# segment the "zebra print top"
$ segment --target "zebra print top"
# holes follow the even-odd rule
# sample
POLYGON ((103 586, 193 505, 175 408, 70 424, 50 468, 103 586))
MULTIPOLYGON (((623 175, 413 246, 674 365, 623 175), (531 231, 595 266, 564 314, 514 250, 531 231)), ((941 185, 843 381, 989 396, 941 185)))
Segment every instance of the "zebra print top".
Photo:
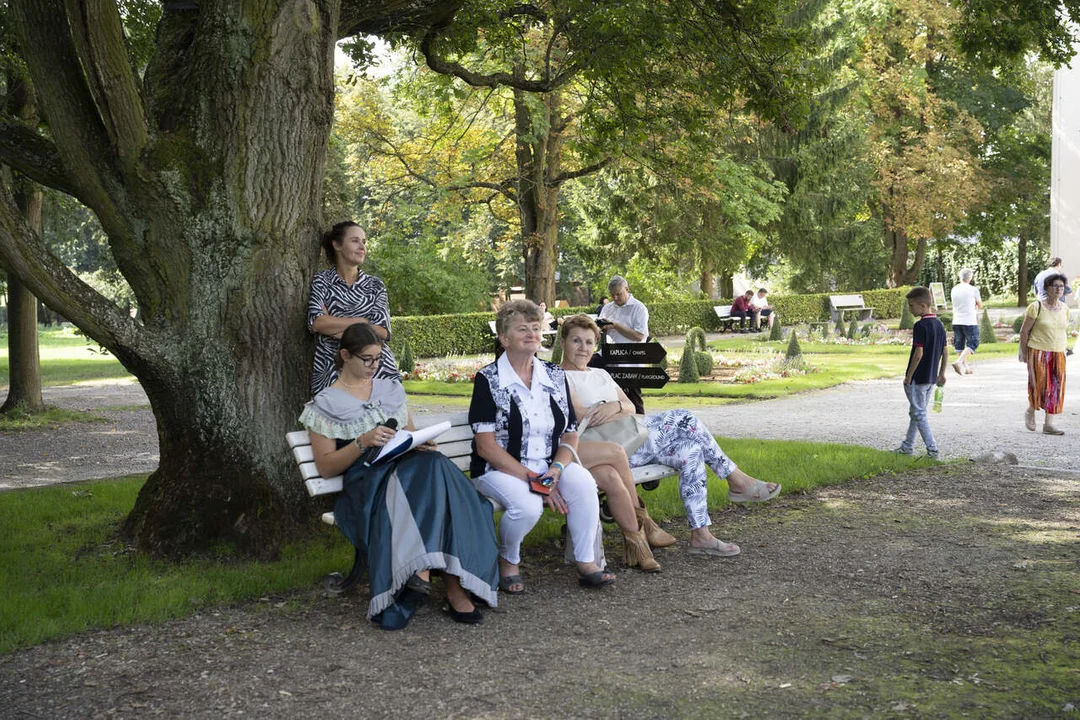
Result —
MULTIPOLYGON (((313 396, 334 382, 339 375, 334 365, 334 358, 339 346, 337 338, 315 333, 313 326, 316 318, 324 314, 346 318, 364 318, 373 324, 383 327, 389 335, 391 331, 387 294, 384 283, 378 278, 360 271, 357 280, 350 286, 340 276, 334 268, 316 273, 312 281, 308 312, 308 327, 316 336, 316 346, 312 379, 312 392, 313 396)), ((379 378, 400 379, 395 359, 388 345, 384 343, 379 366, 374 377, 379 378)))

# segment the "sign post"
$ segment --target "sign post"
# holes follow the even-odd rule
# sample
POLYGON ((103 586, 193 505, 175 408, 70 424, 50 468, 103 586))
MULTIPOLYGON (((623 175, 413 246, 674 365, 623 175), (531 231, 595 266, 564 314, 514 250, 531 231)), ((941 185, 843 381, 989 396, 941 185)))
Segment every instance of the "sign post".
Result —
POLYGON ((649 364, 662 363, 666 358, 666 349, 659 343, 605 343, 601 349, 601 355, 604 361, 604 367, 618 385, 642 388, 662 388, 670 379, 663 367, 650 367, 649 364))

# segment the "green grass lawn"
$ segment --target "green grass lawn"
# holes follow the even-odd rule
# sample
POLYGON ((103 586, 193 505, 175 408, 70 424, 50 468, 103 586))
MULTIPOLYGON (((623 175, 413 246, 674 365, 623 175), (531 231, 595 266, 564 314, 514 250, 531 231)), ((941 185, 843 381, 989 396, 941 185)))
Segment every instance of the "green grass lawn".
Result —
MULTIPOLYGON (((289 546, 276 562, 239 562, 233 559, 206 559, 176 563, 153 560, 132 551, 114 537, 119 522, 131 508, 145 477, 139 477, 0 493, 0 650, 0 654, 87 630, 183 617, 213 606, 265 597, 269 594, 316 588, 325 573, 347 570, 352 560, 350 548, 335 528, 320 528, 310 540, 289 546)), ((785 494, 911 467, 913 459, 861 447, 819 443, 720 439, 724 448, 746 472, 765 480, 783 482, 785 494)), ((642 492, 655 519, 680 521, 684 514, 676 480, 668 478, 656 491, 642 492)), ((547 512, 525 545, 557 541, 563 519, 547 512)), ((710 485, 710 507, 726 506, 726 483, 714 480, 710 485)), ((718 537, 738 542, 725 530, 722 517, 714 529, 718 537)), ((768 505, 759 505, 753 511, 768 511, 768 505)))
MULTIPOLYGON (((42 385, 55 385, 70 384, 83 381, 128 378, 132 377, 113 355, 96 352, 100 347, 95 343, 88 343, 86 338, 74 334, 73 328, 39 328, 39 349, 42 385)), ((0 333, 0 388, 6 388, 9 376, 8 337, 6 333, 0 333)))

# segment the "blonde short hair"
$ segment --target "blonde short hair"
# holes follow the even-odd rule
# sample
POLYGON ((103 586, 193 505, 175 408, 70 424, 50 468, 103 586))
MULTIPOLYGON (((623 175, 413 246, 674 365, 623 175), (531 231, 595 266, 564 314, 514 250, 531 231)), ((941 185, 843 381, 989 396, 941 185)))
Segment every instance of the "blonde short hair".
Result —
POLYGON ((571 330, 577 328, 589 330, 593 332, 596 340, 599 340, 600 334, 599 328, 593 320, 588 315, 582 314, 577 314, 563 319, 560 331, 560 340, 566 340, 571 330))
POLYGON ((499 308, 496 318, 496 334, 501 335, 507 334, 517 315, 530 322, 542 322, 543 316, 538 305, 527 299, 509 301, 499 308))

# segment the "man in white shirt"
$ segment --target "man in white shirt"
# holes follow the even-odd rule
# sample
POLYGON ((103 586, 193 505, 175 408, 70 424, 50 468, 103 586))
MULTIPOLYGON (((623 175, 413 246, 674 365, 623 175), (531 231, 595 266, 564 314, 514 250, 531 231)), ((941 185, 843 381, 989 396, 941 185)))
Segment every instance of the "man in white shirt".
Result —
MULTIPOLYGON (((1045 282, 1046 278, 1053 274, 1063 273, 1061 267, 1063 262, 1060 257, 1055 257, 1051 259, 1048 267, 1035 277, 1033 290, 1036 297, 1043 302, 1047 301, 1047 295, 1045 291, 1045 282)), ((1071 289, 1067 284, 1064 294, 1067 295, 1071 293, 1071 289)))
POLYGON ((952 364, 953 369, 960 375, 969 374, 973 372, 966 359, 973 354, 979 345, 979 324, 977 311, 983 308, 980 291, 971 284, 975 271, 970 268, 963 268, 959 272, 960 283, 952 288, 951 299, 953 306, 953 341, 955 350, 960 354, 952 364))
POLYGON ((755 315, 756 325, 755 330, 760 331, 760 326, 761 318, 768 317, 767 327, 771 330, 775 320, 775 314, 772 307, 768 302, 766 298, 768 291, 764 288, 760 288, 751 300, 751 306, 756 311, 755 315))
MULTIPOLYGON (((597 322, 602 332, 606 334, 607 341, 618 344, 644 342, 648 339, 648 329, 649 313, 644 304, 634 298, 630 293, 627 281, 622 276, 614 275, 608 283, 608 289, 612 300, 601 309, 597 322)), ((632 401, 638 414, 644 414, 644 407, 640 388, 621 385, 628 398, 632 401)))

